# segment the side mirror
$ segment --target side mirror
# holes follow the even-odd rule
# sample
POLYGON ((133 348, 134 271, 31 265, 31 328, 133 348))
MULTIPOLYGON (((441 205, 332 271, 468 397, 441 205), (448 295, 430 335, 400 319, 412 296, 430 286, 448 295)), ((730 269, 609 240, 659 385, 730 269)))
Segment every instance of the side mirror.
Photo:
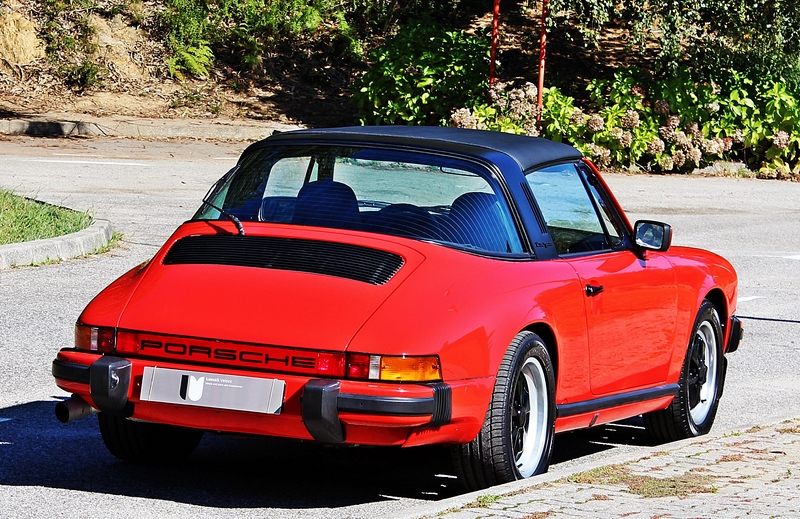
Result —
POLYGON ((644 250, 667 251, 671 244, 672 236, 672 230, 670 225, 661 222, 644 220, 636 221, 634 226, 635 242, 637 247, 644 250))

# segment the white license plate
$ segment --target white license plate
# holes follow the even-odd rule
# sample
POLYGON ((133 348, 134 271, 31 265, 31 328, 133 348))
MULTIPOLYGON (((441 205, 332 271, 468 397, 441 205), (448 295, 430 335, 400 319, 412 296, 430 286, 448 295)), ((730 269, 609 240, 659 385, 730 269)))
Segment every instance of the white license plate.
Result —
POLYGON ((285 381, 244 376, 230 375, 152 367, 145 367, 143 377, 140 399, 146 401, 268 414, 280 414, 285 390, 285 381))

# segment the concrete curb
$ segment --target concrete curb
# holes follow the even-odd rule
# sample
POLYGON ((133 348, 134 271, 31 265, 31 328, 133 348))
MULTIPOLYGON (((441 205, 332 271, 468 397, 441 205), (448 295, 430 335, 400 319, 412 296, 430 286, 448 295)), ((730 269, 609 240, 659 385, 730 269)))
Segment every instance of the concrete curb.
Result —
POLYGON ((172 119, 142 118, 118 116, 98 117, 86 114, 60 114, 52 113, 33 116, 29 118, 16 118, 0 119, 0 134, 54 137, 121 137, 139 139, 210 139, 236 141, 256 141, 268 137, 275 131, 297 130, 298 126, 270 121, 256 122, 221 118, 205 119, 172 119))
POLYGON ((779 419, 772 419, 769 424, 755 424, 661 445, 637 448, 634 452, 627 452, 599 460, 588 461, 583 463, 572 464, 565 468, 555 468, 544 474, 527 479, 512 482, 469 493, 456 496, 438 501, 429 502, 412 508, 377 517, 374 519, 429 519, 444 515, 447 511, 461 509, 477 501, 479 497, 489 495, 502 497, 512 494, 531 492, 533 488, 597 468, 637 461, 659 452, 669 451, 670 455, 684 446, 707 443, 720 439, 734 432, 745 431, 755 428, 765 428, 774 427, 782 422, 796 418, 796 414, 791 414, 779 419))
POLYGON ((80 231, 65 236, 19 243, 0 245, 0 269, 6 269, 15 266, 22 266, 42 263, 52 260, 64 260, 88 254, 109 243, 113 233, 110 220, 95 219, 89 227, 80 231))

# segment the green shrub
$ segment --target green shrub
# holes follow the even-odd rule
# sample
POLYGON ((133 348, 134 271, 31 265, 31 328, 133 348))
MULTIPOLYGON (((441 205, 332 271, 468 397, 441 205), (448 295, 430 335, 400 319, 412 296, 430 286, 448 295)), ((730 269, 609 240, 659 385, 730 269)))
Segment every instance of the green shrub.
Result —
POLYGON ((397 34, 371 53, 372 68, 357 82, 352 101, 358 110, 357 116, 362 123, 387 124, 446 124, 454 108, 467 105, 471 100, 478 98, 487 87, 489 43, 486 39, 471 36, 461 31, 449 31, 437 24, 427 21, 418 21, 400 28, 397 34))
POLYGON ((101 77, 102 71, 101 67, 90 60, 85 60, 76 65, 65 66, 60 70, 67 85, 76 90, 85 90, 94 86, 99 85, 102 81, 101 77))
POLYGON ((541 118, 537 126, 532 124, 531 114, 535 114, 535 108, 522 111, 505 109, 506 103, 496 101, 516 97, 513 90, 492 92, 493 103, 475 102, 471 108, 462 108, 454 112, 451 121, 455 126, 540 135, 549 139, 571 143, 600 166, 623 167, 638 166, 652 171, 685 172, 722 160, 745 162, 759 177, 800 179, 800 100, 793 96, 783 82, 767 80, 758 85, 738 73, 725 78, 726 91, 714 82, 695 83, 687 70, 681 71, 669 79, 648 83, 641 82, 634 68, 617 72, 613 80, 594 80, 589 87, 591 103, 585 107, 577 107, 573 98, 564 95, 556 88, 544 88, 541 118))

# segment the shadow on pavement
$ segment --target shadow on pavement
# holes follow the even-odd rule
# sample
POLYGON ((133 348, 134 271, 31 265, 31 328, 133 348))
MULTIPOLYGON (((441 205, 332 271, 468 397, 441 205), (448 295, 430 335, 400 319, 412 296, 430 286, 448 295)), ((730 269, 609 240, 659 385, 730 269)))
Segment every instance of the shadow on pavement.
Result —
MULTIPOLYGON (((448 448, 426 447, 408 449, 364 447, 330 447, 309 442, 236 436, 206 433, 199 447, 186 464, 170 467, 146 467, 121 462, 108 453, 101 439, 96 418, 92 417, 67 424, 58 423, 53 415, 54 401, 38 401, 0 410, 0 485, 48 487, 164 500, 221 508, 334 508, 401 498, 436 500, 456 495, 462 491, 452 476, 448 448)), ((553 463, 558 463, 613 448, 614 444, 651 445, 642 426, 626 423, 607 425, 590 430, 557 435, 553 463)))
POLYGON ((186 464, 173 467, 144 467, 121 462, 108 453, 101 439, 96 416, 66 424, 57 423, 53 413, 55 401, 38 401, 0 410, 0 485, 38 486, 157 499, 222 508, 262 508, 277 507, 290 509, 346 506, 387 500, 397 497, 432 500, 455 495, 458 491, 455 479, 438 477, 449 470, 449 450, 436 447, 427 447, 402 450, 398 448, 333 448, 307 442, 243 437, 206 433, 199 447, 186 464))

